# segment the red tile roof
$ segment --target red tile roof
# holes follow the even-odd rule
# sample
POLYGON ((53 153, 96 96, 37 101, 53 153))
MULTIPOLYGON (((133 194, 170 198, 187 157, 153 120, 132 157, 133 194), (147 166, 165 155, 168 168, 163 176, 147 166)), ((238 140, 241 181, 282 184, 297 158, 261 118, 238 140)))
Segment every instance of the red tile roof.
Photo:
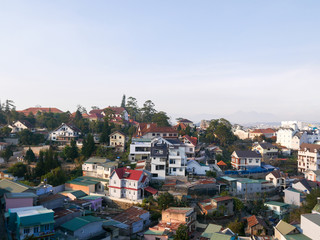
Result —
POLYGON ((261 226, 266 227, 266 223, 260 218, 255 216, 256 215, 253 215, 247 218, 248 225, 250 228, 253 227, 258 224, 263 225, 261 226))
POLYGON ((160 127, 155 123, 139 123, 137 135, 140 136, 142 136, 148 133, 174 133, 178 134, 177 130, 176 130, 172 127, 160 127))
POLYGON ((226 162, 225 164, 222 160, 218 162, 217 165, 222 166, 227 166, 226 162))
POLYGON ((138 181, 143 174, 143 171, 137 170, 132 170, 125 167, 121 168, 118 168, 114 170, 118 176, 120 178, 118 179, 123 179, 134 180, 138 181))
POLYGON ((213 201, 218 202, 230 200, 231 200, 233 199, 229 196, 220 196, 222 197, 218 197, 212 198, 213 201))
POLYGON ((158 190, 155 189, 149 186, 145 188, 144 189, 144 190, 149 192, 154 195, 157 194, 158 190))
POLYGON ((114 113, 115 114, 122 114, 125 110, 125 108, 121 107, 108 107, 105 109, 111 109, 114 113))
POLYGON ((39 112, 49 112, 56 113, 60 113, 64 112, 56 108, 52 108, 48 107, 50 108, 36 107, 30 107, 32 108, 28 108, 23 110, 16 111, 22 113, 25 115, 29 115, 27 114, 32 113, 34 115, 35 115, 39 112))
POLYGON ((197 137, 192 137, 188 135, 184 135, 183 137, 190 141, 195 147, 197 144, 197 139, 198 141, 197 137))

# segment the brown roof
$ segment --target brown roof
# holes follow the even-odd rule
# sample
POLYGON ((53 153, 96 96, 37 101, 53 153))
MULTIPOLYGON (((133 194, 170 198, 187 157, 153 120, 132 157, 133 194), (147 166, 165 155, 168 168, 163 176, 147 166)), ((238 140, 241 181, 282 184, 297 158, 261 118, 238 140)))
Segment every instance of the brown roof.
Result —
POLYGON ((213 201, 218 202, 230 200, 231 200, 233 199, 229 196, 222 196, 220 197, 216 197, 212 199, 213 201))
POLYGON ((261 218, 257 217, 254 215, 251 216, 247 218, 248 225, 250 228, 253 227, 258 224, 262 225, 265 228, 267 228, 267 226, 265 222, 261 218))
POLYGON ((275 133, 275 130, 271 129, 272 128, 268 128, 266 129, 256 129, 252 131, 251 132, 251 133, 255 133, 268 134, 275 133))
POLYGON ((306 148, 309 152, 315 152, 315 150, 318 151, 320 150, 320 145, 316 144, 314 144, 302 143, 300 147, 301 152, 302 151, 305 151, 306 148))
POLYGON ((125 112, 125 108, 121 107, 108 107, 105 109, 111 109, 114 113, 115 114, 122 114, 123 112, 124 110, 125 112))
POLYGON ((49 112, 56 113, 60 113, 64 112, 56 108, 52 108, 48 107, 49 108, 37 107, 30 107, 32 108, 28 108, 24 110, 16 111, 22 113, 25 115, 29 115, 27 114, 32 113, 34 115, 35 115, 39 112, 49 112))
POLYGON ((132 225, 131 224, 139 221, 143 219, 139 217, 147 212, 148 214, 148 211, 144 210, 141 208, 134 206, 133 206, 128 209, 117 215, 118 216, 113 217, 113 220, 115 220, 128 225, 132 225))
POLYGON ((191 210, 192 210, 192 208, 184 207, 171 207, 167 209, 162 212, 172 213, 181 214, 181 213, 185 214, 191 210))
POLYGON ((66 198, 64 195, 58 194, 51 194, 53 195, 49 195, 45 197, 43 197, 39 199, 39 203, 41 204, 45 202, 47 202, 58 199, 63 198, 63 199, 66 198))
POLYGON ((286 175, 282 172, 279 170, 273 170, 271 173, 273 174, 275 178, 286 177, 286 175))

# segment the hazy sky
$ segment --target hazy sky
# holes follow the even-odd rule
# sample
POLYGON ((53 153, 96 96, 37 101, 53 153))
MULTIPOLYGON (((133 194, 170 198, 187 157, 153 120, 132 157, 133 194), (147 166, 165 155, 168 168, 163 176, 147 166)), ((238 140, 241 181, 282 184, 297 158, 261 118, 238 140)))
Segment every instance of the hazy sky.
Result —
POLYGON ((184 115, 190 117, 205 113, 220 116, 227 116, 238 111, 248 112, 271 113, 276 117, 285 118, 295 117, 304 120, 320 120, 319 102, 320 71, 320 1, 282 0, 256 1, 236 0, 204 1, 174 0, 142 1, 138 0, 90 1, 71 0, 65 1, 0 0, 0 100, 13 99, 18 110, 36 105, 57 107, 63 110, 74 111, 79 103, 89 109, 93 106, 105 107, 109 105, 119 105, 123 94, 136 97, 141 105, 149 98, 155 103, 158 110, 163 110, 172 115, 184 115))

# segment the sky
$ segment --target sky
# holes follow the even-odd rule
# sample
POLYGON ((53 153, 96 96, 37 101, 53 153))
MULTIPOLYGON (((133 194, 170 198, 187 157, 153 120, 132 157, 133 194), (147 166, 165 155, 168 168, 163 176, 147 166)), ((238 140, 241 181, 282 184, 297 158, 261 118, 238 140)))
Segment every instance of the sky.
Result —
POLYGON ((156 109, 164 111, 173 117, 188 117, 192 120, 214 117, 230 117, 236 122, 237 118, 249 122, 265 117, 267 121, 291 120, 320 121, 319 101, 320 73, 320 1, 282 0, 257 1, 251 0, 198 1, 182 0, 163 0, 159 1, 141 0, 88 1, 76 0, 37 1, 33 0, 0 0, 0 100, 12 99, 18 110, 39 105, 46 107, 55 107, 73 112, 79 104, 90 110, 92 106, 102 107, 119 105, 123 95, 136 97, 140 106, 149 99, 155 103, 156 109))

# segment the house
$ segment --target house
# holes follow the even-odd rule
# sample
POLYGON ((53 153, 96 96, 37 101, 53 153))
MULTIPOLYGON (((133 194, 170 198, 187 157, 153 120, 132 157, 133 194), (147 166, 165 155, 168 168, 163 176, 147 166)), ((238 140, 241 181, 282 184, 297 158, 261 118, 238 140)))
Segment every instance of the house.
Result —
POLYGON ((274 187, 279 188, 285 189, 287 187, 288 179, 287 175, 285 174, 281 171, 277 169, 274 170, 266 175, 265 179, 270 182, 273 183, 274 187))
POLYGON ((110 146, 115 148, 116 152, 124 152, 125 148, 126 137, 125 134, 119 131, 116 131, 109 135, 110 139, 110 146))
POLYGON ((302 179, 297 182, 292 184, 292 188, 293 188, 301 192, 305 193, 310 194, 311 191, 313 187, 311 187, 316 185, 312 184, 314 183, 305 179, 302 179))
POLYGON ((149 184, 150 178, 150 174, 146 171, 136 170, 132 170, 128 168, 124 167, 120 168, 114 170, 110 177, 109 186, 109 193, 110 197, 118 198, 125 198, 134 201, 136 201, 144 198, 145 192, 149 190, 151 187, 147 188, 149 184))
MULTIPOLYGON (((78 199, 88 202, 88 206, 87 204, 89 210, 95 211, 99 211, 102 207, 102 202, 103 200, 101 196, 97 196, 92 195, 88 196, 85 196, 78 199)), ((86 208, 85 206, 84 208, 86 208)))
POLYGON ((239 139, 244 140, 249 138, 249 131, 245 130, 241 128, 238 128, 233 130, 233 134, 239 138, 239 139))
POLYGON ((305 194, 293 188, 288 188, 283 191, 285 195, 284 196, 284 203, 290 204, 293 205, 298 206, 300 207, 305 200, 306 196, 305 194))
POLYGON ((267 235, 268 231, 268 227, 264 220, 261 218, 254 215, 253 215, 247 218, 247 227, 245 230, 245 232, 246 234, 251 236, 252 235, 263 236, 267 235))
POLYGON ((222 226, 214 224, 208 224, 208 225, 204 232, 201 234, 200 239, 201 240, 213 240, 217 239, 226 240, 235 240, 235 234, 228 228, 227 228, 223 230, 222 226))
POLYGON ((14 208, 10 208, 8 212, 8 217, 6 222, 8 223, 8 235, 13 236, 17 239, 23 239, 28 236, 32 235, 37 238, 40 237, 43 239, 54 239, 54 211, 47 209, 42 206, 32 206, 34 207, 14 208))
POLYGON ((199 140, 195 137, 191 137, 187 135, 185 135, 179 138, 181 142, 185 145, 187 158, 190 159, 194 159, 195 155, 195 149, 197 145, 197 140, 199 140))
POLYGON ((69 141, 74 140, 78 139, 81 134, 81 131, 75 126, 71 124, 62 123, 61 125, 49 134, 48 140, 54 141, 57 142, 71 142, 69 141))
POLYGON ((209 166, 194 160, 189 160, 187 163, 187 171, 189 174, 200 175, 206 175, 206 172, 211 170, 211 168, 209 166))
POLYGON ((53 210, 54 212, 54 219, 55 221, 54 228, 56 228, 65 223, 73 219, 73 218, 82 216, 82 211, 81 209, 73 208, 59 208, 53 210))
POLYGON ((116 161, 112 161, 105 158, 97 157, 91 157, 82 164, 82 168, 83 176, 87 176, 96 178, 109 179, 110 175, 111 175, 112 171, 118 167, 118 162, 116 161))
POLYGON ((296 124, 292 127, 283 127, 279 128, 279 129, 276 134, 277 138, 277 139, 276 143, 282 146, 286 147, 290 149, 292 149, 292 139, 293 137, 299 130, 296 124))
MULTIPOLYGON (((174 234, 178 228, 181 224, 187 226, 189 234, 193 232, 196 228, 196 213, 194 209, 193 208, 181 207, 171 207, 167 209, 162 211, 162 220, 155 226, 151 228, 148 229, 160 233, 166 230, 174 234)), ((166 238, 159 238, 162 239, 168 239, 166 238)), ((150 238, 153 239, 155 238, 150 238)))
POLYGON ((308 170, 304 172, 305 178, 306 179, 310 181, 319 182, 320 182, 320 170, 308 170))
POLYGON ((250 132, 249 133, 249 138, 253 140, 255 137, 259 137, 263 135, 264 136, 267 138, 271 138, 276 136, 276 131, 270 128, 266 128, 268 129, 256 129, 250 132))
POLYGON ((320 170, 320 145, 316 144, 311 144, 303 143, 303 145, 302 143, 298 152, 298 158, 297 162, 298 166, 298 171, 300 172, 304 172, 309 170, 313 170, 315 171, 320 170))
POLYGON ((8 125, 10 126, 8 127, 12 129, 11 133, 15 133, 20 132, 24 130, 28 130, 32 132, 35 132, 35 128, 34 127, 31 123, 26 120, 19 120, 15 122, 12 125, 8 125))
POLYGON ((108 117, 110 120, 111 121, 115 122, 115 120, 119 119, 123 119, 123 120, 127 121, 129 120, 129 116, 128 113, 125 108, 121 107, 106 107, 108 108, 100 109, 94 109, 89 112, 89 115, 98 115, 100 118, 101 114, 104 118, 106 115, 106 113, 109 113, 108 117))
POLYGON ((278 148, 272 144, 267 142, 260 142, 262 143, 257 143, 253 144, 253 146, 252 150, 260 154, 261 154, 263 159, 273 159, 278 158, 278 148))
POLYGON ((151 149, 151 156, 150 154, 151 162, 151 168, 152 178, 156 180, 164 180, 166 175, 175 176, 186 176, 187 160, 185 145, 177 138, 163 138, 159 137, 161 138, 156 138, 152 140, 151 149))
POLYGON ((177 120, 178 125, 180 123, 181 123, 185 125, 190 127, 191 128, 195 127, 194 126, 194 123, 191 121, 190 120, 181 118, 182 119, 177 120))
POLYGON ((103 221, 101 218, 92 216, 83 216, 81 217, 76 217, 60 226, 61 230, 71 236, 79 240, 90 239, 104 233, 105 232, 102 227, 103 221))
POLYGON ((280 240, 286 240, 290 239, 294 240, 295 239, 306 240, 310 240, 309 238, 302 234, 300 232, 297 227, 293 226, 294 225, 289 224, 282 220, 280 220, 276 226, 274 228, 274 238, 280 240))
POLYGON ((86 176, 83 176, 69 181, 65 183, 65 189, 67 190, 71 190, 75 191, 76 190, 80 190, 84 192, 89 195, 91 193, 100 193, 104 194, 105 188, 107 186, 108 180, 106 179, 90 177, 86 176))
POLYGON ((150 213, 147 211, 141 208, 136 206, 133 206, 128 209, 124 211, 112 218, 112 220, 118 221, 119 222, 125 225, 125 230, 129 235, 134 234, 140 232, 150 225, 150 213))
POLYGON ((254 194, 262 192, 266 192, 274 190, 274 188, 273 184, 265 180, 261 180, 261 179, 258 180, 246 178, 236 178, 237 182, 236 181, 237 189, 237 194, 240 195, 254 194))
POLYGON ((292 138, 291 143, 291 149, 295 150, 299 150, 301 144, 306 143, 308 143, 308 135, 306 131, 298 131, 300 132, 296 132, 292 138))
POLYGON ((0 196, 7 192, 14 193, 18 193, 27 192, 36 193, 36 190, 32 187, 28 186, 18 182, 14 182, 10 180, 6 179, 2 179, 4 180, 0 180, 0 196))
POLYGON ((178 136, 178 131, 172 127, 165 127, 157 126, 157 124, 155 123, 139 123, 135 136, 138 137, 151 139, 156 137, 173 138, 177 138, 178 136))
POLYGON ((130 150, 129 159, 131 161, 136 161, 145 160, 149 159, 151 151, 151 139, 145 138, 132 138, 130 146, 130 150))
POLYGON ((88 195, 84 192, 80 190, 77 190, 73 191, 65 191, 58 193, 65 196, 71 200, 73 200, 81 198, 86 196, 88 195))
POLYGON ((54 209, 63 207, 66 196, 65 196, 61 194, 48 194, 50 195, 43 196, 39 198, 39 204, 48 209, 54 209))
POLYGON ((233 210, 234 206, 233 202, 233 198, 232 198, 228 196, 219 196, 213 198, 204 200, 198 203, 199 206, 201 211, 204 215, 212 214, 214 212, 218 212, 223 215, 226 216, 230 216, 234 214, 233 210))
POLYGON ((43 113, 62 113, 64 112, 58 109, 59 108, 43 107, 33 107, 29 108, 22 110, 17 111, 17 112, 22 113, 26 116, 28 116, 30 114, 37 115, 43 113))
POLYGON ((31 207, 33 206, 36 200, 37 197, 38 196, 33 193, 29 192, 15 193, 10 193, 8 192, 4 194, 5 207, 5 211, 7 212, 9 208, 14 208, 31 207))
POLYGON ((166 229, 162 230, 152 230, 152 228, 151 228, 145 232, 144 233, 144 240, 164 240, 171 239, 173 236, 173 232, 170 231, 166 229))
POLYGON ((262 158, 261 154, 257 153, 253 151, 240 151, 236 150, 238 151, 234 151, 231 156, 231 163, 233 168, 239 170, 246 170, 250 168, 259 167, 261 166, 261 162, 262 158))
POLYGON ((273 213, 279 217, 281 220, 287 213, 288 215, 289 211, 290 205, 285 203, 274 201, 264 202, 264 206, 268 207, 268 209, 273 211, 273 213))
POLYGON ((302 214, 300 219, 301 221, 301 225, 302 233, 306 236, 313 240, 320 239, 320 211, 319 213, 320 207, 320 198, 317 198, 317 203, 310 214, 302 214))

